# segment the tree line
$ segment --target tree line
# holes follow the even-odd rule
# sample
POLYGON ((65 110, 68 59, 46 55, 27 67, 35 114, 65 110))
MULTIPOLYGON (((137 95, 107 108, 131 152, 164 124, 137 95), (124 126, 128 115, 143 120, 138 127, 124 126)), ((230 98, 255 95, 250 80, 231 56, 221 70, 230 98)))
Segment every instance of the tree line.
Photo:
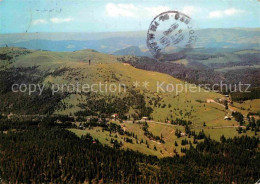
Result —
POLYGON ((46 118, 41 121, 29 124, 20 122, 24 126, 17 126, 15 130, 10 126, 7 132, 0 131, 0 175, 3 182, 18 183, 81 183, 85 182, 92 183, 233 183, 254 183, 260 177, 259 168, 260 155, 259 150, 259 138, 246 136, 231 138, 226 138, 222 135, 220 143, 211 139, 206 137, 194 147, 190 143, 190 148, 185 151, 185 155, 180 157, 179 155, 160 159, 154 156, 150 156, 134 151, 118 149, 117 147, 112 148, 101 144, 89 135, 78 137, 73 133, 67 130, 63 127, 59 127, 51 118, 46 118))

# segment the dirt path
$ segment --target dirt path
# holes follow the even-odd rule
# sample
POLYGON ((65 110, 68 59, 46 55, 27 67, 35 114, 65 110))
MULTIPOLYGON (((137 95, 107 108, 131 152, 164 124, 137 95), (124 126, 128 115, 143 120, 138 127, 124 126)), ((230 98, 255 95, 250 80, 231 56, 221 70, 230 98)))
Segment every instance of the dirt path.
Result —
MULTIPOLYGON (((229 128, 236 128, 240 127, 243 128, 247 128, 244 126, 238 126, 240 125, 232 126, 205 126, 207 127, 201 126, 195 126, 195 125, 191 127, 196 128, 205 128, 214 129, 229 128)), ((153 121, 149 120, 151 121, 147 121, 147 123, 154 123, 162 125, 170 126, 175 127, 183 127, 180 125, 171 125, 173 124, 159 122, 153 121)), ((124 121, 124 123, 132 123, 132 121, 124 121)), ((174 130, 169 133, 172 134, 174 130)))
MULTIPOLYGON (((152 120, 145 121, 148 123, 154 123, 164 125, 175 127, 180 125, 175 125, 168 123, 157 122, 152 120)), ((125 123, 134 123, 131 121, 122 121, 125 123)), ((142 120, 142 122, 143 122, 143 121, 142 120)))
POLYGON ((173 129, 166 138, 163 139, 168 140, 170 136, 171 136, 174 131, 173 129))
MULTIPOLYGON (((214 103, 219 105, 225 108, 225 105, 221 104, 222 103, 219 103, 212 99, 207 99, 207 103, 214 103)), ((228 111, 229 109, 232 113, 233 112, 236 110, 232 109, 232 106, 231 108, 229 104, 228 105, 228 111)))

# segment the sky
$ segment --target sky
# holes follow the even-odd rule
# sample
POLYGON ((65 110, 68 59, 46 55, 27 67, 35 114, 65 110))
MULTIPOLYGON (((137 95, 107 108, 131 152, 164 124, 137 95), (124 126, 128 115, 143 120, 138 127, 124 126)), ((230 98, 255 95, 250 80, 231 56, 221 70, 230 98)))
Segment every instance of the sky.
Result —
POLYGON ((108 0, 20 0, 0 0, 0 33, 14 33, 37 32, 113 32, 136 31, 147 30, 151 22, 156 15, 169 10, 177 10, 191 17, 197 29, 209 28, 256 27, 260 27, 260 0, 159 0, 108 0))

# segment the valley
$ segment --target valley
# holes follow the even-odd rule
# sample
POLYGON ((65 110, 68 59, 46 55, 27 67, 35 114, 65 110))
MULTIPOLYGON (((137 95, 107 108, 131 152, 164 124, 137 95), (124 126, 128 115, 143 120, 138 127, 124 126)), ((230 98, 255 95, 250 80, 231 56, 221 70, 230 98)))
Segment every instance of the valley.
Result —
MULTIPOLYGON (((50 113, 54 116, 68 116, 73 119, 72 123, 78 128, 68 129, 80 137, 80 136, 89 134, 99 141, 103 144, 112 146, 111 139, 123 142, 122 148, 127 149, 137 150, 145 154, 161 157, 172 156, 178 154, 184 154, 181 150, 190 146, 181 144, 184 140, 190 142, 195 146, 197 141, 194 137, 185 132, 185 125, 175 124, 176 120, 190 121, 189 130, 196 133, 203 132, 214 140, 219 141, 222 135, 230 138, 243 135, 254 136, 256 131, 250 130, 239 132, 238 127, 246 130, 246 126, 250 121, 245 117, 250 113, 257 113, 259 109, 259 99, 248 100, 242 103, 233 102, 228 104, 227 110, 223 102, 230 98, 213 91, 208 91, 195 85, 192 86, 193 91, 189 87, 179 91, 178 86, 189 86, 190 84, 166 74, 135 68, 129 64, 120 62, 122 57, 104 54, 91 50, 86 50, 67 53, 27 50, 15 48, 1 48, 2 55, 9 55, 14 52, 18 53, 5 66, 5 72, 14 68, 20 69, 20 73, 27 68, 35 68, 39 72, 34 74, 29 74, 29 81, 20 78, 13 78, 12 83, 29 83, 32 81, 43 84, 51 89, 52 85, 90 84, 101 83, 105 85, 115 84, 123 89, 115 92, 101 90, 87 92, 77 91, 57 91, 56 98, 56 102, 52 103, 53 107, 50 113), (79 126, 89 122, 92 118, 96 118, 100 120, 105 117, 107 124, 114 123, 119 125, 137 136, 131 144, 123 140, 129 135, 119 135, 115 133, 104 132, 99 126, 95 126, 89 129, 87 124, 83 131, 79 126), (150 131, 153 135, 161 137, 165 143, 159 143, 145 136, 142 127, 144 122, 147 122, 150 131), (232 115, 234 111, 240 112, 244 115, 245 119, 242 126, 232 115), (176 135, 176 130, 184 132, 179 139, 176 135), (114 120, 110 117, 115 113, 119 115, 118 119, 114 120), (158 88, 158 84, 164 84, 163 87, 158 88), (144 117, 148 117, 146 121, 140 120, 144 117), (37 75, 41 80, 35 80, 37 75), (172 88, 166 88, 167 83, 172 88), (91 64, 87 61, 91 59, 91 64), (228 116, 230 120, 224 118, 228 116)), ((43 115, 36 111, 34 117, 32 112, 29 108, 27 113, 15 109, 19 103, 7 100, 10 92, 1 94, 1 101, 4 103, 1 110, 3 114, 10 114, 14 117, 24 119, 28 113, 36 119, 43 115)), ((29 101, 25 102, 19 97, 20 105, 26 103, 34 103, 29 101)), ((254 116, 255 119, 259 121, 259 116, 254 116)), ((37 96, 38 92, 32 95, 37 96)))
POLYGON ((260 25, 259 16, 260 0, 247 1, 239 0, 220 1, 216 0, 198 1, 164 0, 155 1, 55 0, 0 0, 0 184, 247 184, 251 183, 260 184, 260 25))

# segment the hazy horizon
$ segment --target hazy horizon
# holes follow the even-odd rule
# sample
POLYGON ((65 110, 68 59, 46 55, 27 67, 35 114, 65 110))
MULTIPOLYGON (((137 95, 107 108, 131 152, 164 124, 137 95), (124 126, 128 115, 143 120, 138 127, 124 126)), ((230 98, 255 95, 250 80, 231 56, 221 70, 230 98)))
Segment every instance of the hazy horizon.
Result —
MULTIPOLYGON (((42 33, 71 33, 76 34, 81 33, 92 34, 109 33, 125 33, 130 32, 128 33, 137 32, 146 32, 147 34, 147 30, 135 30, 131 31, 111 31, 103 32, 105 31, 95 32, 82 32, 80 31, 76 32, 78 31, 72 32, 74 31, 70 32, 71 31, 65 32, 50 32, 52 31, 48 32, 49 31, 43 32, 20 32, 4 33, 0 33, 0 35, 15 34, 28 34, 37 33, 35 34, 42 33)), ((208 27, 210 28, 196 28, 193 30, 198 30, 215 29, 260 29, 260 25, 259 27, 234 27, 224 28, 220 27, 212 28, 208 27)))

